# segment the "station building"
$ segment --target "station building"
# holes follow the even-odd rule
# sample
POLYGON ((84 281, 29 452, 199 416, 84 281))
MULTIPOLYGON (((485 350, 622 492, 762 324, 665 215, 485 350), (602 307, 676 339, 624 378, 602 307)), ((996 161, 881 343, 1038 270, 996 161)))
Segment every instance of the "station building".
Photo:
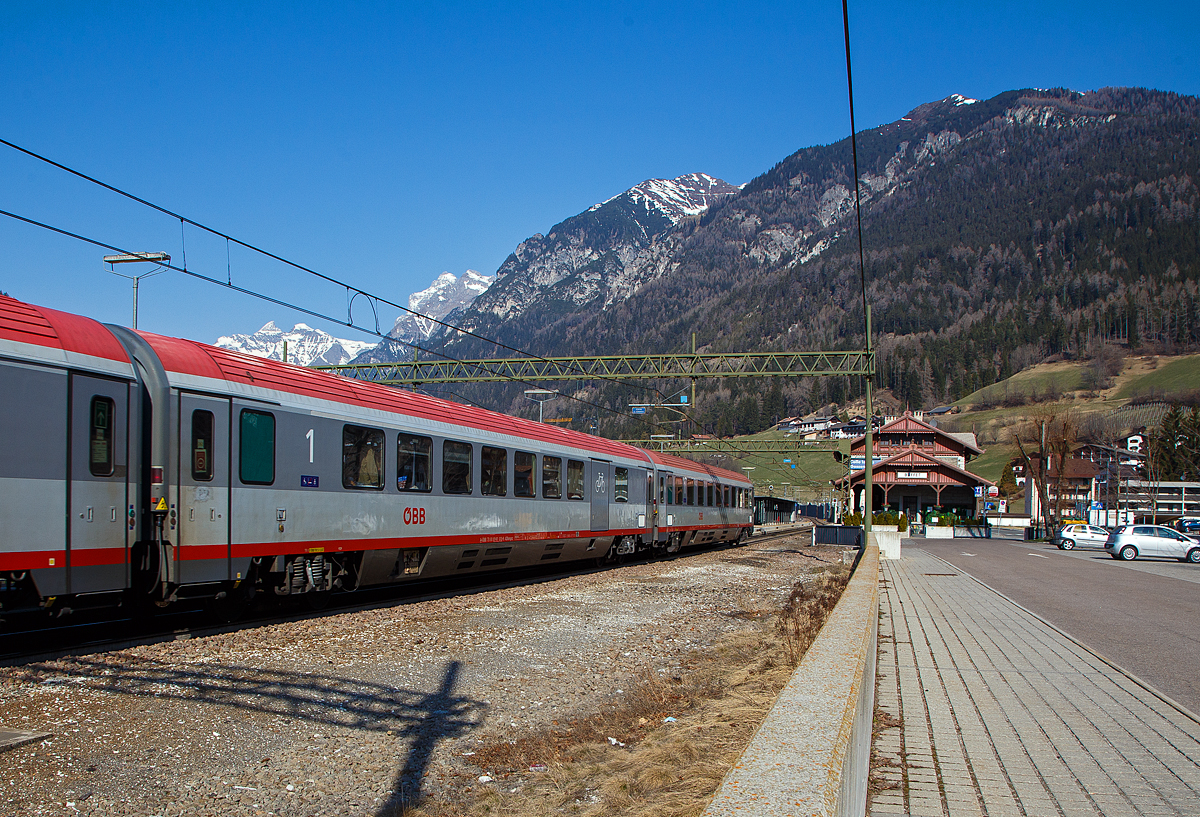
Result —
MULTIPOLYGON (((873 512, 889 509, 903 512, 911 518, 927 514, 930 509, 951 511, 963 517, 976 517, 993 483, 966 470, 967 463, 984 452, 976 443, 974 434, 946 432, 907 412, 880 427, 873 437, 873 494, 870 505, 873 512)), ((865 435, 850 443, 851 473, 834 483, 843 489, 849 483, 852 512, 861 512, 865 505, 865 435)))

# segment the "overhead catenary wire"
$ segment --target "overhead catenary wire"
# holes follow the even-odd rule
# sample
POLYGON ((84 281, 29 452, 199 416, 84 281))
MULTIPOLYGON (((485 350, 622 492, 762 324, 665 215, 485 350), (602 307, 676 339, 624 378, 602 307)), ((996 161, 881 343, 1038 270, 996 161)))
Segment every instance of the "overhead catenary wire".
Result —
MULTIPOLYGON (((450 330, 460 335, 468 336, 515 354, 546 362, 546 358, 526 351, 422 313, 383 297, 372 294, 350 284, 315 270, 163 207, 59 162, 4 139, 0 138, 0 143, 28 156, 180 221, 182 234, 188 224, 252 251, 346 289, 348 294, 353 292, 350 301, 359 294, 450 330)), ((458 362, 454 357, 385 335, 379 336, 424 352, 458 362)), ((379 335, 353 323, 351 314, 351 321, 330 320, 338 324, 379 335)), ((187 273, 185 242, 183 248, 183 267, 175 270, 187 273)), ((614 383, 619 382, 609 378, 588 376, 588 379, 605 380, 614 383)), ((316 317, 326 317, 308 310, 297 310, 316 317)), ((222 283, 206 276, 197 276, 214 283, 222 283)), ((231 284, 231 271, 226 287, 237 290, 231 284)), ((651 389, 661 395, 661 391, 652 385, 651 389)), ((273 301, 281 305, 291 306, 280 301, 273 301)), ((181 235, 181 241, 185 241, 185 235, 181 235)))
MULTIPOLYGON (((377 328, 373 330, 347 321, 261 293, 165 262, 160 261, 158 266, 243 294, 315 317, 345 326, 383 338, 389 338, 377 328)), ((8 211, 0 209, 0 215, 33 226, 53 232, 118 254, 135 255, 133 251, 8 211)), ((624 413, 600 404, 569 394, 559 394, 565 398, 607 412, 625 417, 624 413)), ((416 349, 441 356, 448 360, 465 365, 471 363, 443 353, 436 353, 413 344, 405 343, 416 349)), ((638 419, 642 423, 657 430, 667 430, 666 426, 648 419, 638 419)), ((535 382, 508 376, 510 382, 521 385, 536 386, 535 382)))

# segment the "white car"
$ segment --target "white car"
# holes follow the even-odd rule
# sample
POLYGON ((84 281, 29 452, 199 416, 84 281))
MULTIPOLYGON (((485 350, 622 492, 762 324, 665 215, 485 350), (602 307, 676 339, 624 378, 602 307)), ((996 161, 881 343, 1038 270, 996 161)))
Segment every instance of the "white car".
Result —
POLYGON ((1125 525, 1117 528, 1109 537, 1104 549, 1114 558, 1127 561, 1135 559, 1140 556, 1173 558, 1194 563, 1200 563, 1200 540, 1188 536, 1166 527, 1154 525, 1125 525))
POLYGON ((1102 527, 1083 524, 1072 524, 1061 528, 1056 539, 1057 546, 1063 550, 1070 550, 1076 547, 1104 548, 1110 532, 1102 527))

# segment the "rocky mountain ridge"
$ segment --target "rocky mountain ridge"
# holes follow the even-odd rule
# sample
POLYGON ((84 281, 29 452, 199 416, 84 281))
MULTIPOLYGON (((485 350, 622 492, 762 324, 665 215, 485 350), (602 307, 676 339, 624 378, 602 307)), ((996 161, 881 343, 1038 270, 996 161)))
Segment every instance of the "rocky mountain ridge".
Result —
POLYGON ((555 315, 620 301, 666 271, 672 245, 658 242, 682 222, 697 218, 716 202, 738 193, 736 187, 706 174, 692 173, 671 180, 650 179, 554 226, 547 234, 536 234, 522 242, 497 270, 495 283, 458 316, 457 325, 486 334, 503 323, 524 315, 555 315))
MULTIPOLYGON (((948 402, 1050 356, 1088 357, 1104 346, 1172 352, 1200 345, 1200 99, 1140 88, 1112 88, 1082 93, 1063 89, 1010 91, 982 101, 955 95, 919 106, 894 122, 860 132, 856 136, 868 296, 873 310, 879 388, 888 388, 913 408, 948 402)), ((601 242, 591 244, 570 278, 537 277, 564 248, 535 235, 505 265, 513 281, 465 311, 483 333, 538 355, 606 354, 689 349, 693 331, 702 350, 846 349, 862 345, 863 316, 849 138, 832 144, 802 148, 740 189, 636 244, 637 270, 652 270, 618 298, 569 295, 569 288, 588 272, 600 281, 594 258, 605 257, 601 242)), ((783 382, 788 412, 855 397, 856 381, 824 377, 783 382)), ((748 397, 741 383, 704 384, 695 409, 719 431, 752 426, 727 414, 748 397)), ((492 353, 471 338, 447 338, 451 353, 466 358, 492 353)), ((625 398, 608 385, 596 384, 587 399, 618 404, 625 398)), ((473 398, 520 411, 520 399, 473 393, 473 398)), ((606 296, 623 279, 617 274, 604 279, 606 296)))

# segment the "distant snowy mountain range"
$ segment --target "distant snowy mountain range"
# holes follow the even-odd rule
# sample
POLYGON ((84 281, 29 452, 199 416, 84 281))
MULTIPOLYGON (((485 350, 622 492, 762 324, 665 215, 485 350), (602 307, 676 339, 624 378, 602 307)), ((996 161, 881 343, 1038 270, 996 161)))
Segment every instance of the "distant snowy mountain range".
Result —
POLYGON ((373 362, 371 352, 377 348, 403 349, 407 343, 419 342, 429 337, 438 326, 432 319, 441 319, 468 304, 489 287, 495 277, 482 275, 474 270, 468 270, 460 277, 445 271, 426 289, 409 296, 408 307, 421 316, 406 313, 395 322, 389 339, 379 344, 338 338, 302 323, 295 325, 291 331, 285 333, 272 321, 254 333, 223 336, 215 343, 219 347, 269 359, 282 360, 285 340, 287 344, 287 362, 299 365, 340 365, 364 357, 358 362, 373 362))
POLYGON ((237 334, 221 337, 216 341, 216 346, 260 357, 277 360, 284 360, 284 344, 287 343, 287 362, 299 365, 338 365, 347 362, 376 344, 369 342, 340 339, 302 323, 296 324, 290 331, 284 332, 272 321, 253 334, 237 334))

